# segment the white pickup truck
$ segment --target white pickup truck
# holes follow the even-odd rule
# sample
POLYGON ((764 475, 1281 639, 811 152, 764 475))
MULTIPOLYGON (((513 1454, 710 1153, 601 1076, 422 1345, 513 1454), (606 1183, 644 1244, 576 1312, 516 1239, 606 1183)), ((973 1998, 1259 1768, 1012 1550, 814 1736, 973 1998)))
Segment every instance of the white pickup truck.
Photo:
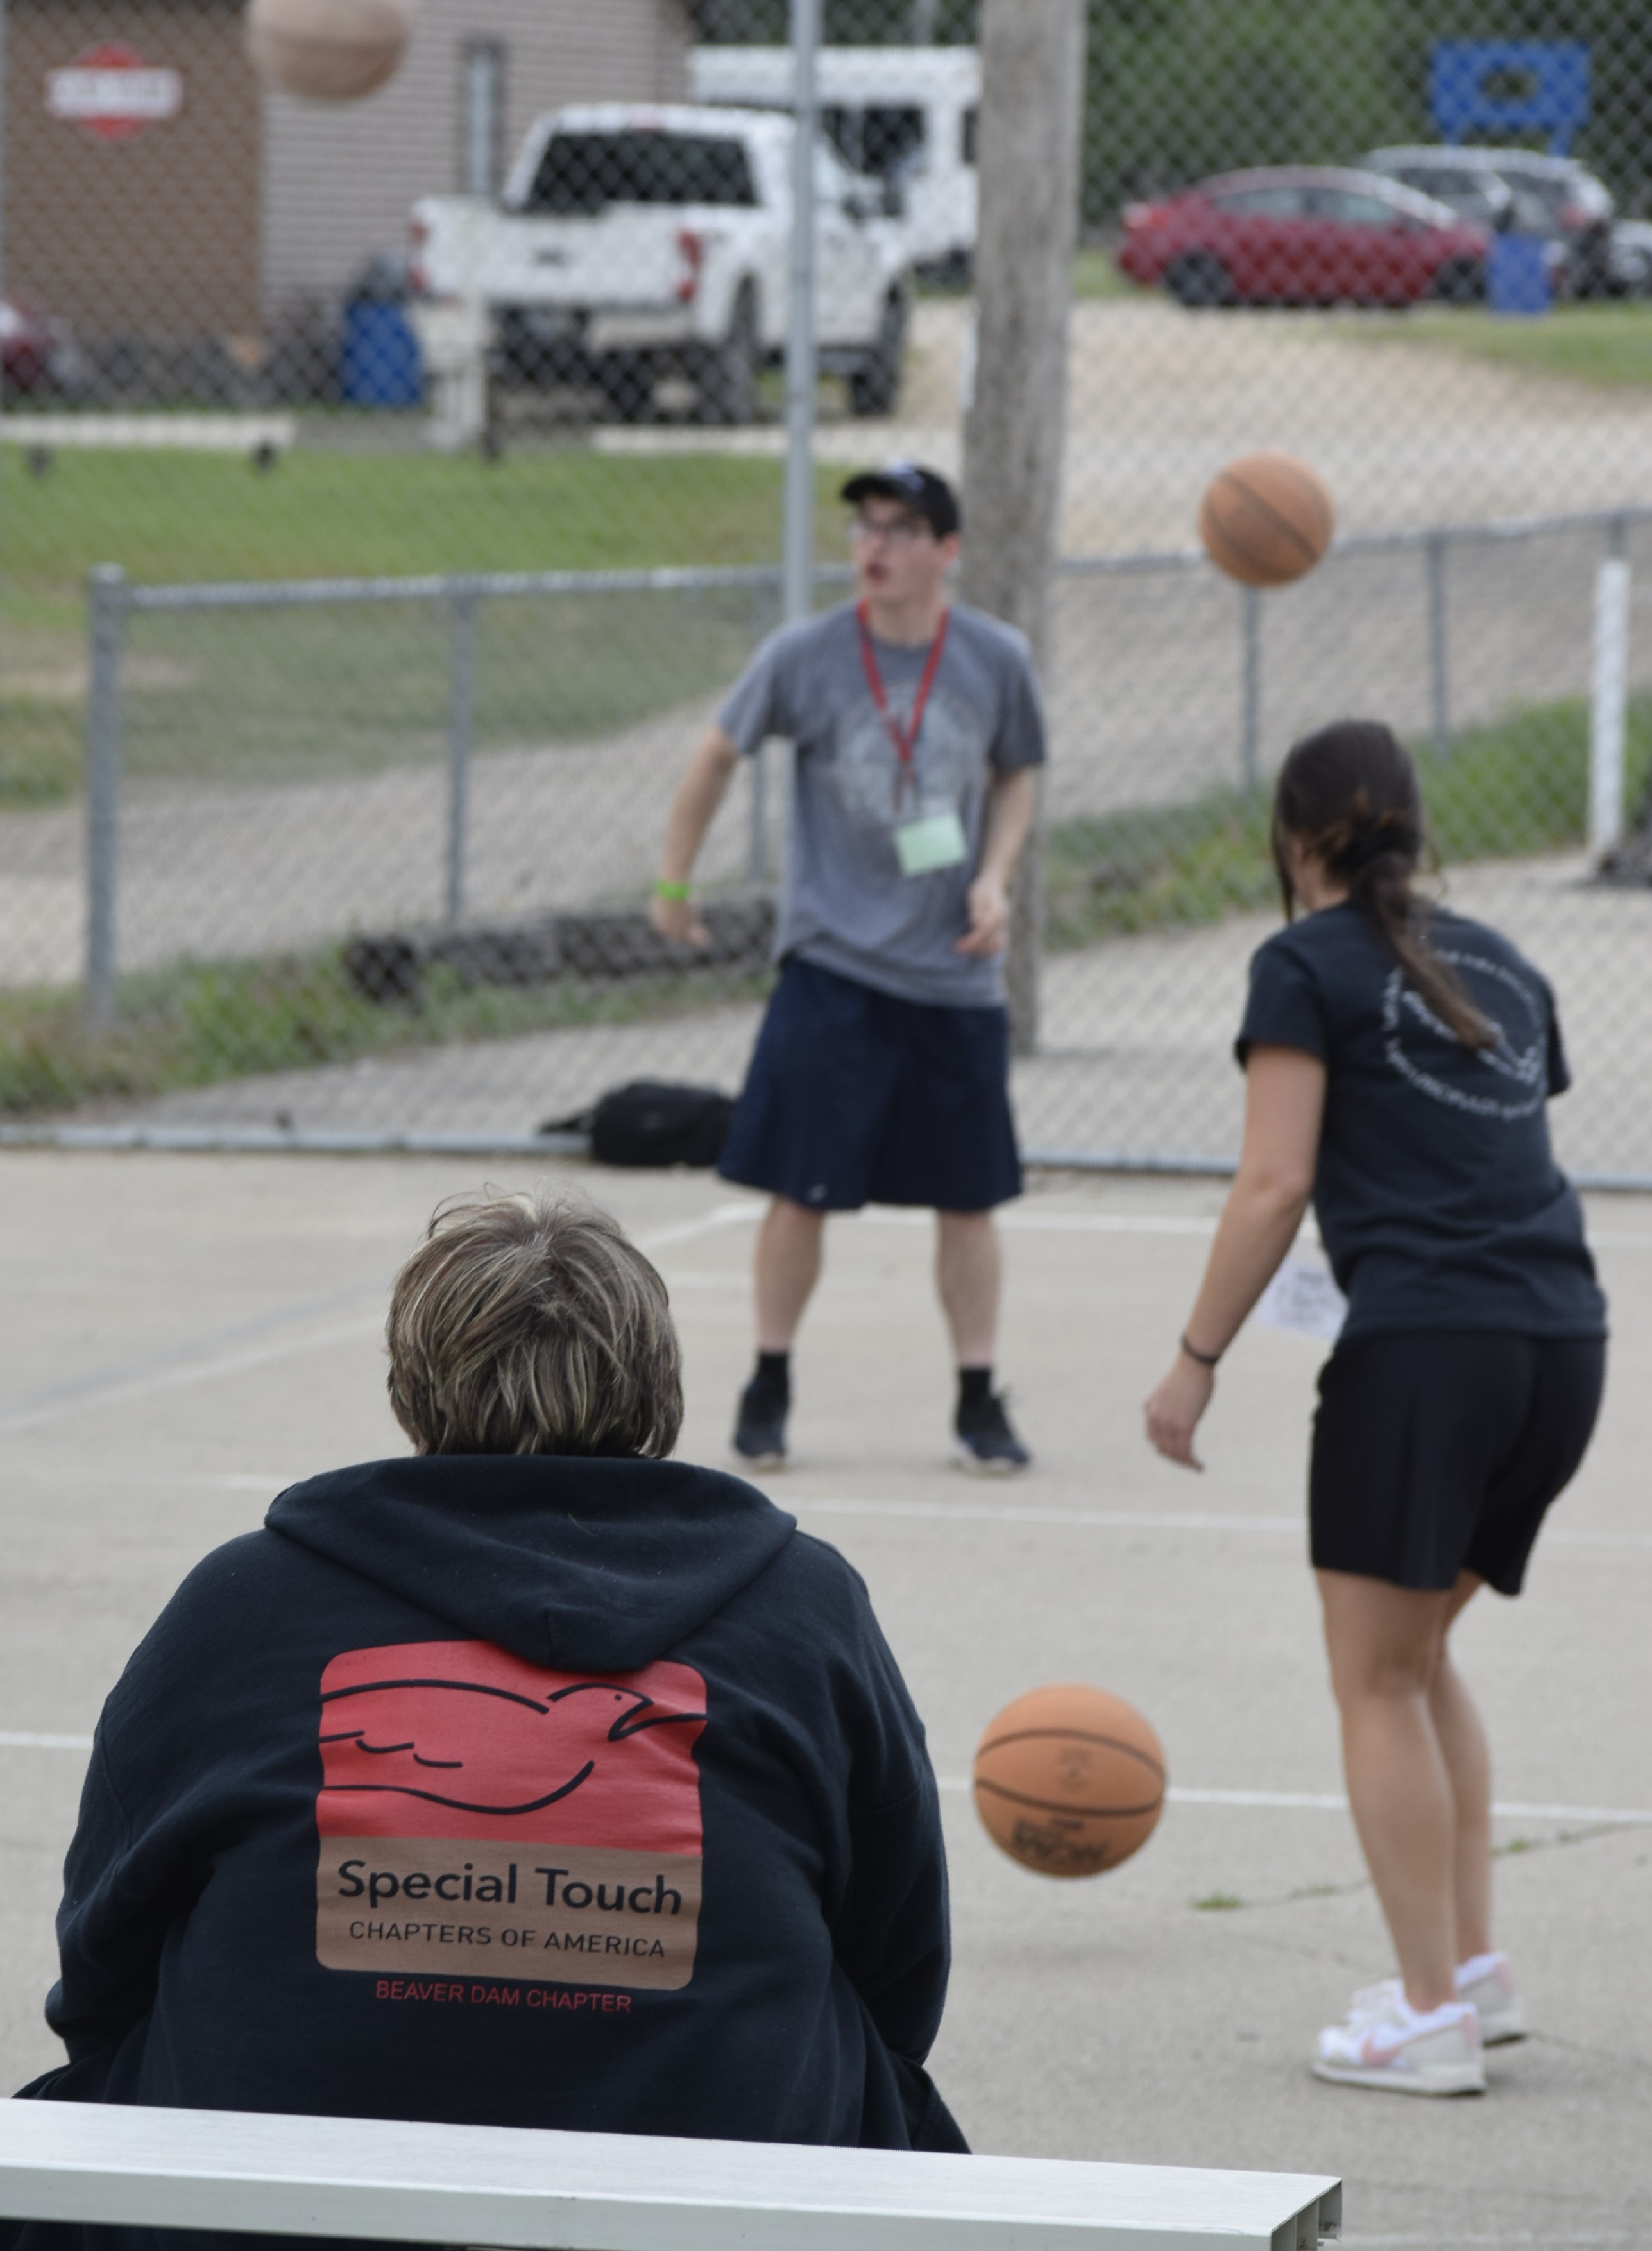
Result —
MULTIPOLYGON (((793 127, 789 117, 719 108, 592 105, 566 108, 537 120, 516 157, 500 202, 465 196, 422 198, 412 211, 412 286, 425 299, 467 301, 487 308, 507 377, 546 384, 595 384, 624 419, 649 415, 660 377, 688 379, 700 420, 735 424, 754 419, 757 371, 782 357, 787 324, 793 127)), ((880 184, 849 173, 823 140, 817 149, 817 329, 822 371, 847 377, 852 411, 867 415, 889 412, 898 398, 910 285, 910 254, 902 228, 882 214, 880 184)))

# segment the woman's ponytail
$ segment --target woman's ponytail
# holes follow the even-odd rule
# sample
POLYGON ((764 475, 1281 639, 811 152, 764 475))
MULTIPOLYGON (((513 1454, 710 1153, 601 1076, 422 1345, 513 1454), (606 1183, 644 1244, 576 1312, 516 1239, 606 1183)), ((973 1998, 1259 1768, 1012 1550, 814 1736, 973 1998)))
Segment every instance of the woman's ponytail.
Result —
POLYGON ((1496 1045, 1498 1033, 1428 940, 1425 909, 1414 895, 1413 880, 1426 842, 1420 793, 1413 761, 1389 727, 1372 722, 1345 720, 1297 742, 1283 762, 1275 793, 1271 842, 1289 918, 1296 907, 1284 849, 1286 838, 1294 839, 1323 865, 1331 880, 1347 886, 1349 901, 1366 917, 1424 1004, 1463 1046, 1480 1050, 1496 1045))

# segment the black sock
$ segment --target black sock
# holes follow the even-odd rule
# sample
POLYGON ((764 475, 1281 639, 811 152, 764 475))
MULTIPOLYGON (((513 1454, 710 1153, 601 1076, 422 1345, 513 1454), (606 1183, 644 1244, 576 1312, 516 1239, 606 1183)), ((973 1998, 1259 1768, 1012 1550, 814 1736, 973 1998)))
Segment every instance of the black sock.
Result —
POLYGON ((759 1350, 756 1368, 746 1395, 752 1406, 783 1410, 790 1404, 789 1351, 766 1352, 759 1350))
POLYGON ((984 1367, 960 1367, 958 1370, 958 1410, 961 1415, 985 1406, 991 1399, 992 1370, 991 1365, 984 1367))

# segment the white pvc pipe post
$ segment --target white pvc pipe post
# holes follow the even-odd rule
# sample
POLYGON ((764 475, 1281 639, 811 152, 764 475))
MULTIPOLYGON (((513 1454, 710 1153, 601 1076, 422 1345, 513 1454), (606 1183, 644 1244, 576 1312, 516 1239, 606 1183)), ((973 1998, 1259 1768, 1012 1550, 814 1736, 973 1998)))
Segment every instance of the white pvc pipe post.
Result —
POLYGON ((1610 558, 1599 564, 1595 587, 1590 757, 1588 842, 1591 856, 1599 860, 1621 842, 1623 824, 1628 690, 1628 655, 1630 568, 1626 559, 1610 558))
POLYGON ((814 444, 818 382, 815 305, 816 260, 815 150, 819 118, 816 66, 820 32, 821 0, 790 0, 794 132, 786 379, 787 440, 785 488, 784 565, 784 613, 788 622, 812 614, 814 584, 814 444))

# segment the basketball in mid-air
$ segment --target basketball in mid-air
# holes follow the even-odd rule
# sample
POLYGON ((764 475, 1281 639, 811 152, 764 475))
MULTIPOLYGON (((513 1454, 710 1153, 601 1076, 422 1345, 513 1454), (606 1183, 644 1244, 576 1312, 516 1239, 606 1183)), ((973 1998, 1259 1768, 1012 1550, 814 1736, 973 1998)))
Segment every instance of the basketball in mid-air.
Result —
POLYGON ((1207 488, 1199 509, 1199 533, 1210 558, 1222 571, 1248 585, 1261 588, 1282 586, 1303 576, 1324 558, 1335 529, 1334 506, 1327 485, 1309 464, 1289 454, 1271 450, 1241 457, 1225 467, 1207 488))
POLYGON ((266 80, 284 91, 312 101, 340 103, 363 99, 386 84, 401 64, 413 25, 413 0, 250 0, 245 20, 245 44, 258 70, 266 80))
POLYGON ((1144 1845, 1159 1818, 1167 1779, 1164 1751, 1152 1726, 1131 1705, 1103 1690, 1083 1685, 1055 1685, 1031 1690, 1006 1707, 988 1726, 976 1755, 971 1782, 976 1807, 992 1839, 1020 1864, 1056 1879, 1091 1876, 1118 1866, 1144 1845))

